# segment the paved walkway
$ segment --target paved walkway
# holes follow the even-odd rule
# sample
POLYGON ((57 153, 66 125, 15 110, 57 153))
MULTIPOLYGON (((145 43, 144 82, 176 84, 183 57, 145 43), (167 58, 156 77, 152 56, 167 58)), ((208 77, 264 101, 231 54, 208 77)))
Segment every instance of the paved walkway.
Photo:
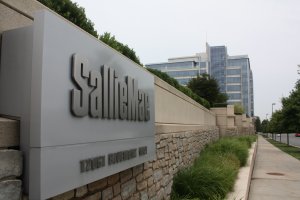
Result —
POLYGON ((278 149, 268 142, 260 135, 258 138, 258 146, 256 158, 251 183, 249 195, 249 200, 300 200, 300 161, 285 153, 278 149))

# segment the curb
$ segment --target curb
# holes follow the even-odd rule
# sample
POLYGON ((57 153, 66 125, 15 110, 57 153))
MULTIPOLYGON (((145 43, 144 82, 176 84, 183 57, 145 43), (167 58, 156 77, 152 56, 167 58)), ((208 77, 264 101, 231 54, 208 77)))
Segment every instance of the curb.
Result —
POLYGON ((253 171, 255 163, 256 156, 257 152, 258 144, 258 139, 257 137, 256 143, 254 149, 254 150, 251 161, 250 169, 248 179, 247 188, 245 198, 245 200, 248 200, 249 196, 250 189, 252 176, 253 175, 253 171))
POLYGON ((246 166, 240 168, 232 191, 227 194, 225 198, 227 200, 247 200, 249 196, 251 181, 254 168, 258 145, 258 138, 252 145, 249 149, 250 150, 251 148, 251 153, 249 150, 249 155, 248 159, 247 164, 246 166))

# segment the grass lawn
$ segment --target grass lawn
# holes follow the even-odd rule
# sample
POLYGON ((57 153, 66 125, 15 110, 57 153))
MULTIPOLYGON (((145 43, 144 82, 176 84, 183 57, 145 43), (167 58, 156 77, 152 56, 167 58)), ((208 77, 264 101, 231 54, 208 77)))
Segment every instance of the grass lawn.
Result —
POLYGON ((298 159, 299 161, 300 159, 300 148, 295 147, 291 146, 287 146, 287 144, 282 143, 275 141, 271 139, 267 139, 267 141, 268 141, 275 146, 280 149, 284 152, 287 153, 292 156, 298 159))

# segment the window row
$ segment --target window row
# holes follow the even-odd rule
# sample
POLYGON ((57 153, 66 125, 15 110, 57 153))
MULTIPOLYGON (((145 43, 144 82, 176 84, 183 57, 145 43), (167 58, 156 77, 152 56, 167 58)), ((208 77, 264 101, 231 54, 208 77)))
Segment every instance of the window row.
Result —
POLYGON ((241 70, 239 69, 227 69, 227 75, 240 75, 241 74, 241 70))
POLYGON ((227 93, 227 94, 229 98, 229 100, 241 99, 241 94, 239 93, 227 93))
POLYGON ((199 75, 199 71, 197 70, 190 70, 188 71, 168 71, 166 72, 169 76, 174 77, 178 77, 191 76, 195 76, 199 75))
POLYGON ((185 78, 183 79, 177 79, 178 83, 182 85, 187 85, 190 80, 190 78, 185 78))
POLYGON ((240 83, 241 81, 241 77, 227 77, 227 83, 240 83))
POLYGON ((227 91, 241 91, 241 85, 227 85, 227 91))

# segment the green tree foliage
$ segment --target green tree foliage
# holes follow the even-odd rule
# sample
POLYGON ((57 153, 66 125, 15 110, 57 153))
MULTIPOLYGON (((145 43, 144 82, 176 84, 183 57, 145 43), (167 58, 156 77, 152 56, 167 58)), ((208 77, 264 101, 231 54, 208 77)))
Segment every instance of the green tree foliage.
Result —
POLYGON ((220 92, 220 89, 217 82, 214 78, 211 78, 208 74, 204 74, 200 76, 199 76, 196 78, 191 79, 187 86, 196 94, 201 97, 207 100, 210 104, 210 106, 213 106, 217 104, 222 104, 226 103, 227 99, 228 99, 227 95, 224 94, 220 92))
MULTIPOLYGON (((81 28, 97 38, 99 37, 98 33, 97 32, 94 28, 94 24, 91 20, 87 19, 84 8, 78 6, 77 3, 74 3, 70 0, 37 0, 40 2, 63 17, 72 22, 81 28)), ((122 54, 135 62, 140 65, 142 65, 139 59, 134 50, 118 41, 109 33, 105 32, 104 34, 100 36, 100 40, 121 53, 122 54)))
POLYGON ((294 89, 287 98, 282 98, 282 127, 284 127, 285 131, 286 132, 291 133, 296 132, 300 132, 300 79, 296 84, 294 89))
POLYGON ((244 113, 244 109, 241 104, 234 104, 234 114, 238 115, 242 115, 244 113))
POLYGON ((282 132, 284 131, 283 122, 283 114, 281 110, 277 110, 279 111, 274 112, 268 125, 268 132, 274 133, 277 132, 282 132))
POLYGON ((278 132, 291 133, 300 132, 300 80, 298 80, 294 88, 288 97, 282 98, 281 103, 282 101, 282 109, 278 111, 274 112, 268 125, 268 127, 267 131, 272 132, 278 132))
POLYGON ((167 74, 158 70, 153 69, 149 68, 147 68, 147 70, 163 80, 168 83, 172 86, 179 90, 199 103, 205 107, 209 109, 210 107, 210 106, 209 102, 205 99, 200 97, 196 94, 190 89, 186 87, 179 84, 177 80, 171 77, 167 74))
POLYGON ((261 126, 261 130, 263 133, 267 133, 268 131, 268 127, 269 121, 266 119, 262 121, 261 126))
POLYGON ((261 121, 259 117, 256 117, 255 122, 256 132, 262 132, 261 121))
POLYGON ((128 47, 128 45, 125 45, 119 42, 115 39, 115 36, 112 36, 110 33, 106 32, 104 34, 100 36, 100 40, 108 45, 121 53, 125 56, 137 63, 137 64, 142 65, 140 61, 138 56, 136 54, 134 50, 128 47))
POLYGON ((87 19, 84 8, 78 6, 77 3, 73 3, 72 1, 68 0, 37 0, 40 2, 63 17, 72 22, 86 31, 97 38, 98 38, 98 34, 97 32, 94 28, 94 24, 91 20, 87 19))

